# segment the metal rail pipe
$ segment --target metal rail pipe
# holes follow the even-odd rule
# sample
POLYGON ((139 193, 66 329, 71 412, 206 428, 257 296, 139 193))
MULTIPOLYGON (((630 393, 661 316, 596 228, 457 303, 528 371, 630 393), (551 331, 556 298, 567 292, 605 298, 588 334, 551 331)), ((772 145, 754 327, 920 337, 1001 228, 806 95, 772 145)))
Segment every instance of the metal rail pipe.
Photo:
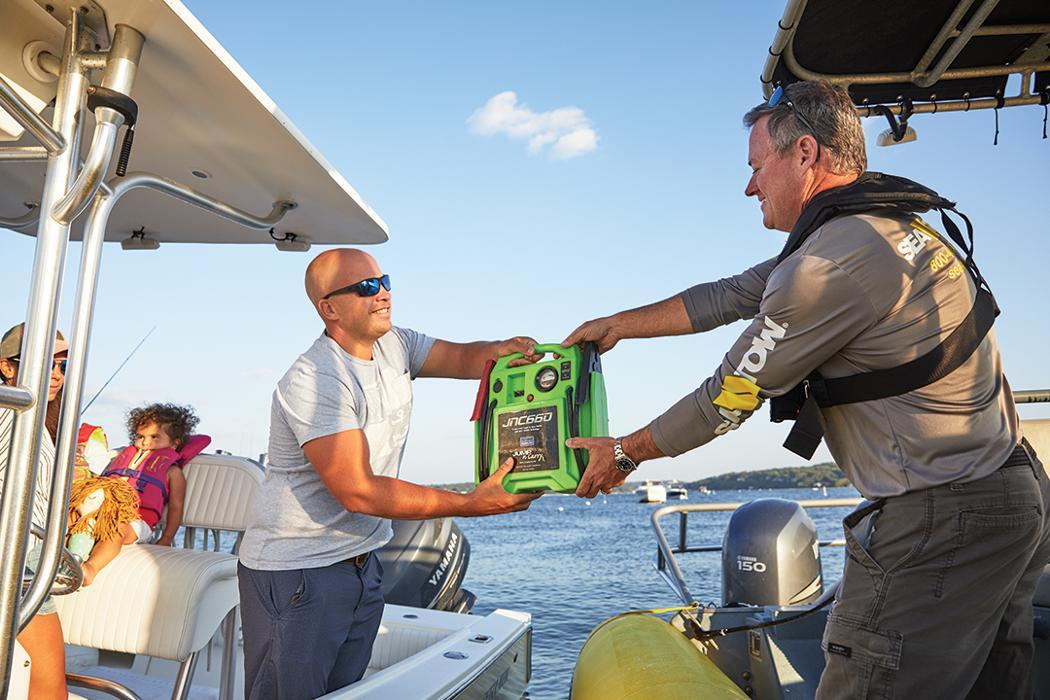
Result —
MULTIPOLYGON (((112 205, 110 195, 103 193, 96 196, 95 205, 85 226, 77 291, 74 303, 74 313, 69 338, 70 344, 63 403, 61 408, 55 442, 54 478, 51 485, 50 503, 68 503, 76 445, 76 439, 83 395, 83 383, 89 351, 90 335, 97 290, 106 225, 112 205)), ((50 588, 41 586, 30 590, 25 599, 19 621, 20 625, 27 624, 31 616, 25 614, 35 605, 37 595, 42 600, 50 588)), ((66 513, 64 508, 51 508, 46 532, 62 531, 64 539, 66 513)), ((42 556, 39 574, 48 572, 42 556)), ((47 581, 55 576, 53 571, 47 581)))
POLYGON ((41 146, 11 146, 0 148, 0 161, 10 163, 42 162, 47 160, 49 156, 48 150, 41 146))
POLYGON ((924 72, 929 66, 948 40, 959 35, 958 26, 975 0, 963 0, 957 4, 939 31, 915 66, 914 72, 919 73, 924 72))
MULTIPOLYGON (((57 317, 57 299, 60 293, 69 228, 44 215, 38 225, 33 272, 28 299, 18 382, 37 400, 32 408, 14 416, 5 486, 0 503, 0 539, 4 544, 5 556, 0 559, 0 696, 5 695, 10 675, 14 641, 20 629, 19 617, 34 614, 43 598, 57 570, 59 548, 65 532, 64 518, 58 531, 49 531, 42 549, 41 560, 27 598, 37 589, 41 592, 20 605, 19 599, 39 457, 41 449, 57 317)), ((48 211, 64 195, 71 181, 75 159, 75 149, 61 147, 75 142, 80 126, 76 116, 82 111, 86 93, 87 79, 76 58, 80 37, 79 15, 74 9, 66 21, 62 57, 62 70, 58 80, 53 128, 49 127, 50 145, 59 147, 48 163, 41 199, 41 210, 48 211)), ((65 503, 51 502, 50 510, 65 512, 65 503)), ((68 496, 68 478, 63 478, 68 496)))
POLYGON ((15 387, 4 385, 0 385, 0 407, 12 409, 20 411, 32 408, 35 403, 34 395, 22 387, 15 387))
POLYGON ((71 673, 66 673, 66 679, 68 685, 102 692, 122 700, 143 700, 140 696, 130 689, 112 680, 79 674, 71 673))
POLYGON ((4 108, 19 124, 33 135, 36 140, 45 146, 50 154, 57 155, 63 151, 67 142, 65 137, 57 130, 53 128, 42 119, 22 98, 6 80, 0 77, 0 107, 4 108))
MULTIPOLYGON (((910 72, 859 74, 826 74, 813 71, 802 66, 794 55, 792 43, 785 50, 782 57, 790 71, 801 79, 808 80, 824 80, 844 86, 866 84, 911 83, 918 85, 917 80, 924 75, 910 72)), ((1037 64, 990 66, 944 70, 937 80, 947 80, 1008 75, 1024 72, 1042 72, 1050 70, 1050 61, 1037 64)))
POLYGON ((1022 391, 1014 392, 1014 396, 1015 404, 1042 403, 1050 402, 1050 390, 1031 390, 1027 391, 1022 391))
POLYGON ((959 54, 969 42, 975 32, 987 18, 997 5, 1000 0, 985 0, 978 8, 953 40, 951 44, 931 70, 920 72, 922 77, 918 77, 912 82, 921 87, 929 87, 938 81, 959 54))
POLYGON ((768 50, 769 54, 760 77, 763 88, 763 96, 768 99, 773 92, 772 79, 778 59, 790 43, 797 28, 797 24, 807 4, 807 0, 790 0, 784 11, 781 19, 778 23, 778 29, 768 50))
MULTIPOLYGON (((96 124, 92 143, 85 163, 75 183, 52 211, 52 216, 61 223, 68 224, 78 216, 91 202, 104 178, 112 156, 118 132, 125 119, 118 111, 105 107, 95 109, 96 124)), ((143 35, 127 25, 117 24, 112 44, 107 54, 101 87, 126 95, 130 94, 144 42, 143 35)), ((85 65, 86 61, 80 61, 81 68, 85 65)))
POLYGON ((112 179, 107 183, 113 190, 113 196, 118 199, 131 189, 144 188, 153 189, 231 221, 253 229, 267 229, 277 224, 287 212, 296 208, 297 203, 286 200, 275 201, 271 212, 264 216, 258 216, 228 204, 171 179, 151 173, 138 171, 127 174, 124 178, 112 179))
POLYGON ((92 141, 86 160, 75 182, 66 194, 53 208, 51 216, 59 223, 67 225, 83 212, 97 192, 109 167, 116 143, 118 132, 124 121, 123 115, 112 109, 105 107, 95 109, 96 123, 92 141))

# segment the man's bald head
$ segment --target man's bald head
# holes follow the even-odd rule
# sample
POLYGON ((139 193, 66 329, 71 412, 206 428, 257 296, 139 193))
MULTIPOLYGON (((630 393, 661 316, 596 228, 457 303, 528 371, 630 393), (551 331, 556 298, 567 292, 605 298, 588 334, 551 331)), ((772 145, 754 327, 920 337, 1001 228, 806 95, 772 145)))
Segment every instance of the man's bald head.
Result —
POLYGON ((345 248, 325 251, 320 254, 308 265, 305 276, 305 285, 307 294, 312 304, 316 308, 318 303, 324 295, 334 290, 375 275, 379 268, 374 258, 366 252, 356 249, 345 248))

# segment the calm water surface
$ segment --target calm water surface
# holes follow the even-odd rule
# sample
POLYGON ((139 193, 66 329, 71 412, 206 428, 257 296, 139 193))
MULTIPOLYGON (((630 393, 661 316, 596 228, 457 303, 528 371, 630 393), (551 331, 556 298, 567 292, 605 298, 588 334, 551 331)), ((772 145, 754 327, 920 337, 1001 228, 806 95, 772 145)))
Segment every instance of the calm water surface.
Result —
MULTIPOLYGON (((649 516, 659 506, 639 503, 637 495, 619 494, 585 501, 571 496, 544 495, 524 513, 475 519, 456 519, 471 544, 471 558, 464 586, 479 597, 474 612, 487 613, 499 607, 524 611, 533 615, 533 676, 529 688, 530 699, 567 698, 574 664, 587 635, 601 621, 626 610, 677 606, 681 604, 652 566, 656 543, 649 516)), ((718 602, 721 594, 720 553, 697 553, 677 557, 691 591, 699 600, 718 602)), ((689 500, 673 503, 724 502, 747 501, 766 496, 796 500, 821 499, 823 494, 807 489, 754 491, 723 491, 705 496, 692 491, 689 500)), ((730 512, 690 514, 688 537, 689 545, 720 544, 730 512)), ((822 541, 842 537, 841 522, 849 508, 810 509, 822 541)), ((825 581, 837 580, 842 571, 844 551, 839 546, 821 548, 825 581)), ((661 520, 670 541, 678 541, 677 515, 661 520)), ((828 498, 857 497, 852 488, 828 489, 828 498)))

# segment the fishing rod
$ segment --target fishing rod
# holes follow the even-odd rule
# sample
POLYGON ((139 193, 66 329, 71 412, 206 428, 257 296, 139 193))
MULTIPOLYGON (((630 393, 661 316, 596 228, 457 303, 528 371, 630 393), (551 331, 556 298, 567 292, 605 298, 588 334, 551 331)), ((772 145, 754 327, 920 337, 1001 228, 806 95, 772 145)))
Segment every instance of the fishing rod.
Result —
POLYGON ((155 324, 131 351, 127 356, 90 400, 85 404, 81 410, 81 416, 85 413, 106 388, 149 337, 156 330, 157 326, 155 324))

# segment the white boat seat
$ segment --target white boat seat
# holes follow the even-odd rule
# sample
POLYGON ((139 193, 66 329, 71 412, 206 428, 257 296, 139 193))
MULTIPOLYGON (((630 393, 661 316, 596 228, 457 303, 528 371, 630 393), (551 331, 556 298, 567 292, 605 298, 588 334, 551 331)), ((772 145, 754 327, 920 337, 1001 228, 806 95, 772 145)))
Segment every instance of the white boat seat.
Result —
POLYGON ((170 548, 153 545, 132 545, 123 547, 119 555, 100 572, 92 584, 70 595, 54 597, 67 643, 93 648, 183 661, 193 652, 203 648, 228 614, 239 602, 236 577, 236 557, 229 554, 170 548))
POLYGON ((1050 474, 1050 419, 1030 419, 1021 421, 1021 430, 1023 435, 1035 449, 1036 452, 1043 464, 1045 470, 1050 474))
POLYGON ((372 654, 368 666, 372 671, 383 670, 429 647, 453 633, 449 629, 433 628, 418 629, 402 626, 392 628, 382 623, 373 645, 372 654))
POLYGON ((183 526, 243 532, 248 526, 251 500, 263 478, 263 471, 258 464, 247 459, 228 455, 200 454, 188 463, 184 469, 187 483, 183 519, 183 526))

